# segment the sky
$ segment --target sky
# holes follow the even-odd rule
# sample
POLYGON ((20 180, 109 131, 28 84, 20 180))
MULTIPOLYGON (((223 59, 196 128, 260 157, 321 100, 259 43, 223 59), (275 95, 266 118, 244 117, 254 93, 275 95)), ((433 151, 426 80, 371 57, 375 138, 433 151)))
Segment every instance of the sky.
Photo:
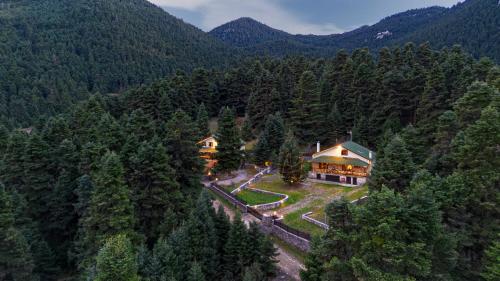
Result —
POLYGON ((384 18, 393 14, 411 9, 427 7, 435 5, 449 7, 459 2, 458 0, 148 0, 163 8, 171 14, 206 31, 232 20, 242 17, 251 17, 272 27, 294 34, 315 34, 319 35, 339 33, 351 30, 366 24, 373 24, 384 18))

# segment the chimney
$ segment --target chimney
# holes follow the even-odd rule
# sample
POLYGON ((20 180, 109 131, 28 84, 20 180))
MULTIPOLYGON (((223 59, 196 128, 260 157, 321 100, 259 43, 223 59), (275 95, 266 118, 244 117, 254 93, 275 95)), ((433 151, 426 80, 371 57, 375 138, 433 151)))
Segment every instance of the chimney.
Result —
POLYGON ((321 146, 319 140, 317 143, 317 153, 320 152, 321 148, 320 150, 321 146))
POLYGON ((372 151, 369 151, 369 158, 371 161, 372 157, 372 151))

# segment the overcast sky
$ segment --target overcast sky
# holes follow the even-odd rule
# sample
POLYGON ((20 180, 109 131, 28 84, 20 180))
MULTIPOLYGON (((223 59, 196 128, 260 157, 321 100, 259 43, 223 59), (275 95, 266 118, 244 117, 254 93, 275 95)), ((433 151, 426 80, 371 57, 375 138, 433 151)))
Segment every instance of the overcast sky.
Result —
POLYGON ((232 20, 242 17, 251 17, 272 27, 296 34, 331 34, 350 30, 366 24, 372 24, 387 16, 410 9, 426 7, 436 5, 449 7, 460 1, 456 0, 148 0, 162 7, 171 14, 206 31, 232 20))

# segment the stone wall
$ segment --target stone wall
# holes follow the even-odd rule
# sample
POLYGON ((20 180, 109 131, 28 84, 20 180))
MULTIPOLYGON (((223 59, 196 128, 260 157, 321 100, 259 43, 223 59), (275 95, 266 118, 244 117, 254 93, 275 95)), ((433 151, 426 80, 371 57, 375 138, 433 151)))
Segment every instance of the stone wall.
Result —
POLYGON ((294 234, 274 224, 274 219, 270 216, 264 215, 263 220, 262 218, 261 228, 263 232, 269 235, 274 235, 283 241, 305 252, 310 252, 310 241, 294 234))
POLYGON ((251 206, 253 208, 257 210, 262 211, 274 209, 279 207, 285 202, 288 200, 288 195, 269 191, 258 189, 253 188, 247 188, 253 192, 274 195, 281 197, 281 200, 275 202, 257 205, 251 206))
POLYGON ((301 216, 301 218, 318 226, 326 230, 328 230, 329 229, 329 225, 320 221, 317 220, 310 217, 309 216, 314 212, 307 212, 301 216))

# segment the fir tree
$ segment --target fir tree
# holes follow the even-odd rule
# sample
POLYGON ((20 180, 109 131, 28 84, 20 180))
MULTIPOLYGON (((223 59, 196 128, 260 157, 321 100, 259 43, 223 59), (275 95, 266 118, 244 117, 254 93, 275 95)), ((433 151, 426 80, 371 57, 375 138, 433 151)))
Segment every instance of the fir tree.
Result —
POLYGON ((281 147, 279 157, 279 169, 282 176, 283 181, 290 185, 299 183, 304 180, 305 176, 301 155, 301 153, 296 140, 292 132, 290 130, 285 141, 281 147))
POLYGON ((218 131, 215 137, 218 143, 216 156, 217 162, 216 170, 219 172, 230 172, 237 169, 241 165, 242 155, 240 148, 242 144, 239 133, 232 110, 226 107, 222 109, 219 118, 219 126, 218 131))
POLYGON ((322 108, 320 102, 320 95, 318 83, 316 78, 312 72, 307 71, 302 74, 299 82, 296 95, 293 101, 293 107, 290 113, 292 124, 299 139, 304 143, 316 141, 319 135, 317 133, 319 128, 323 127, 322 108))
POLYGON ((83 218, 81 222, 84 228, 83 247, 80 259, 83 263, 80 265, 84 267, 88 265, 89 258, 96 254, 98 249, 102 246, 105 240, 113 235, 124 234, 132 238, 136 237, 133 230, 135 222, 132 203, 130 199, 130 192, 125 184, 123 168, 118 156, 114 153, 108 152, 103 157, 100 164, 100 169, 92 176, 95 186, 89 204, 87 216, 83 218))
POLYGON ((199 156, 199 149, 196 143, 199 141, 196 126, 188 115, 182 111, 176 111, 173 115, 170 121, 166 124, 165 141, 165 147, 170 158, 171 167, 176 171, 176 180, 179 184, 181 188, 181 192, 188 197, 196 196, 201 188, 200 183, 201 176, 203 169, 203 163, 199 156))
POLYGON ((197 127, 199 134, 199 138, 201 139, 209 136, 210 134, 208 113, 203 102, 199 105, 198 110, 196 118, 197 127))
POLYGON ((374 167, 370 181, 370 189, 375 190, 380 190, 384 185, 398 192, 404 192, 408 187, 414 172, 414 164, 410 152, 406 149, 406 145, 400 136, 396 135, 387 145, 384 149, 383 155, 378 157, 376 165, 374 167))
POLYGON ((240 280, 243 272, 244 263, 244 259, 243 254, 245 252, 246 230, 244 223, 241 220, 241 215, 237 213, 232 223, 228 238, 225 245, 224 250, 224 254, 223 258, 224 264, 224 271, 225 275, 223 280, 240 280))
POLYGON ((243 125, 241 129, 241 136, 244 141, 250 141, 254 139, 254 135, 253 133, 251 124, 249 118, 245 118, 243 125))
POLYGON ((14 219, 13 208, 10 196, 5 190, 4 186, 0 184, 0 279, 5 280, 10 280, 31 281, 34 277, 32 273, 34 268, 32 256, 28 244, 20 231, 14 227, 14 219))
POLYGON ((131 241, 123 234, 119 234, 108 238, 98 253, 96 260, 96 274, 95 281, 102 281, 114 280, 119 281, 136 281, 141 280, 137 274, 137 270, 138 270, 136 262, 135 255, 131 241))
POLYGON ((132 189, 132 196, 134 204, 136 208, 135 212, 140 228, 140 232, 145 235, 147 242, 151 245, 157 240, 161 233, 160 228, 166 217, 166 210, 177 211, 184 209, 181 203, 183 201, 179 186, 175 179, 175 172, 169 165, 169 158, 165 148, 157 140, 150 143, 144 141, 138 149, 137 153, 131 157, 131 170, 128 176, 128 182, 132 189))
POLYGON ((498 91, 493 88, 482 82, 476 82, 470 86, 468 90, 465 95, 456 101, 453 107, 453 111, 457 114, 457 118, 461 128, 465 128, 479 119, 482 110, 490 104, 493 99, 499 99, 500 95, 498 91))
POLYGON ((205 281, 205 277, 200 266, 197 262, 193 262, 193 263, 189 272, 188 279, 186 280, 191 281, 205 281))
POLYGON ((500 279, 500 242, 497 240, 493 242, 493 244, 485 251, 486 261, 484 269, 481 275, 486 281, 492 281, 500 279))

